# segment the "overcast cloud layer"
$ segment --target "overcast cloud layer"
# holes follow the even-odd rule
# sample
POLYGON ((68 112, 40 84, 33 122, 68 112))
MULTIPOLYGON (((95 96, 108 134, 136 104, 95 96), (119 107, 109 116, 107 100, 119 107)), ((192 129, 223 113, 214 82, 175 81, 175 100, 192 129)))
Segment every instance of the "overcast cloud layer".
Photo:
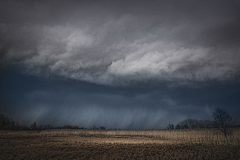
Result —
POLYGON ((188 84, 213 80, 222 81, 239 81, 240 55, 240 35, 239 31, 240 25, 240 1, 150 1, 93 1, 89 2, 81 1, 1 1, 0 34, 1 63, 5 66, 14 64, 23 68, 24 72, 31 74, 41 74, 45 76, 55 76, 106 85, 125 85, 134 82, 146 82, 150 80, 154 82, 173 82, 179 84, 188 84))

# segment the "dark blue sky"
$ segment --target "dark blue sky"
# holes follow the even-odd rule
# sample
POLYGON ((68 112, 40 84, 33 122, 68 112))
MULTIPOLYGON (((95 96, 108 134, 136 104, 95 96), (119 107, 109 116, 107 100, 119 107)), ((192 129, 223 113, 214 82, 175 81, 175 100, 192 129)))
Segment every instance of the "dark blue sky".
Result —
POLYGON ((189 118, 196 119, 207 119, 212 120, 212 112, 215 107, 222 107, 230 112, 234 117, 238 117, 240 112, 240 42, 240 3, 236 1, 160 1, 90 1, 16 1, 10 0, 8 1, 0 1, 0 65, 0 113, 13 118, 21 124, 29 125, 33 123, 60 125, 70 124, 82 127, 90 127, 94 124, 108 128, 129 128, 140 129, 165 128, 170 123, 176 124, 181 121, 189 118))
POLYGON ((228 110, 236 118, 239 114, 240 94, 239 85, 234 83, 230 84, 222 84, 215 82, 199 87, 180 86, 172 88, 164 84, 152 85, 153 86, 139 85, 123 87, 117 87, 98 85, 85 82, 66 80, 61 80, 54 78, 43 78, 19 73, 15 70, 8 70, 1 74, 1 106, 0 111, 6 115, 13 117, 22 124, 29 125, 36 121, 39 124, 51 124, 58 125, 71 124, 85 127, 89 127, 93 124, 99 126, 103 125, 109 128, 165 128, 167 124, 171 123, 176 124, 180 121, 188 118, 197 119, 212 119, 212 112, 215 107, 222 107, 228 110))

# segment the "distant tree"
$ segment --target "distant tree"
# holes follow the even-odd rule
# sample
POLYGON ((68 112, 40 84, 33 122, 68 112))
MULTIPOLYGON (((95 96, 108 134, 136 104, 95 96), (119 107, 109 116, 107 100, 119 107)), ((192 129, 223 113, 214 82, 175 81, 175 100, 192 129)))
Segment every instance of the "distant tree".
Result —
POLYGON ((175 127, 175 129, 181 129, 179 124, 178 123, 175 127))
POLYGON ((0 128, 7 129, 16 129, 14 128, 15 126, 15 122, 12 118, 6 117, 5 117, 2 115, 0 115, 0 120, 1 118, 0 122, 1 120, 0 128))
POLYGON ((167 127, 167 129, 174 129, 174 125, 173 124, 169 124, 167 127))
POLYGON ((99 130, 105 130, 105 127, 103 126, 98 127, 101 129, 99 130))
POLYGON ((34 122, 30 127, 31 130, 36 130, 37 128, 36 122, 34 122))
POLYGON ((73 129, 73 126, 71 125, 65 125, 61 128, 66 129, 73 129))
POLYGON ((79 126, 73 126, 72 130, 73 129, 79 129, 79 126))
POLYGON ((208 120, 199 120, 198 127, 199 128, 213 128, 214 126, 212 121, 208 120))
POLYGON ((185 120, 184 120, 180 122, 176 125, 175 129, 188 129, 203 128, 213 128, 213 122, 212 122, 208 120, 201 120, 191 119, 187 119, 185 120))
POLYGON ((214 120, 213 123, 214 121, 214 127, 218 128, 223 134, 224 132, 225 137, 227 137, 227 136, 230 132, 229 133, 231 126, 232 128, 235 124, 235 120, 233 120, 233 117, 225 110, 222 108, 218 107, 213 111, 213 115, 212 116, 214 120))

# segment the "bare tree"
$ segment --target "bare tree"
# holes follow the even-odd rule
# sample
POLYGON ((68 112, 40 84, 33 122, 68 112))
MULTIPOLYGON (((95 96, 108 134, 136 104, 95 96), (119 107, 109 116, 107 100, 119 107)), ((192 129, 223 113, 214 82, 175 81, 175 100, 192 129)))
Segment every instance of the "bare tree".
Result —
POLYGON ((174 129, 174 125, 173 124, 169 124, 167 127, 167 129, 174 129))
POLYGON ((224 134, 226 138, 229 133, 230 129, 230 127, 231 127, 235 125, 235 121, 234 121, 232 116, 225 110, 222 108, 218 107, 213 111, 214 125, 215 127, 219 129, 223 134, 224 132, 224 134))

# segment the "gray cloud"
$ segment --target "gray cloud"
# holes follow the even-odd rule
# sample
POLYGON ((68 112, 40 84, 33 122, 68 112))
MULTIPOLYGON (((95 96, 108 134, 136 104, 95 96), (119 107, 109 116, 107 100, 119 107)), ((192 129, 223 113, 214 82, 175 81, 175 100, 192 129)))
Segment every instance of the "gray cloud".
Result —
POLYGON ((29 74, 48 76, 54 76, 106 85, 126 85, 138 82, 145 82, 152 81, 156 83, 165 82, 176 84, 190 84, 214 80, 221 81, 239 81, 239 67, 240 56, 239 51, 240 37, 238 29, 239 23, 238 2, 213 1, 209 2, 191 1, 180 2, 176 1, 170 2, 165 1, 161 2, 155 1, 151 2, 143 1, 117 1, 113 3, 109 1, 95 2, 72 1, 68 3, 61 1, 41 2, 37 1, 7 2, 2 0, 1 5, 0 41, 1 61, 5 66, 16 65, 21 67, 29 74))

